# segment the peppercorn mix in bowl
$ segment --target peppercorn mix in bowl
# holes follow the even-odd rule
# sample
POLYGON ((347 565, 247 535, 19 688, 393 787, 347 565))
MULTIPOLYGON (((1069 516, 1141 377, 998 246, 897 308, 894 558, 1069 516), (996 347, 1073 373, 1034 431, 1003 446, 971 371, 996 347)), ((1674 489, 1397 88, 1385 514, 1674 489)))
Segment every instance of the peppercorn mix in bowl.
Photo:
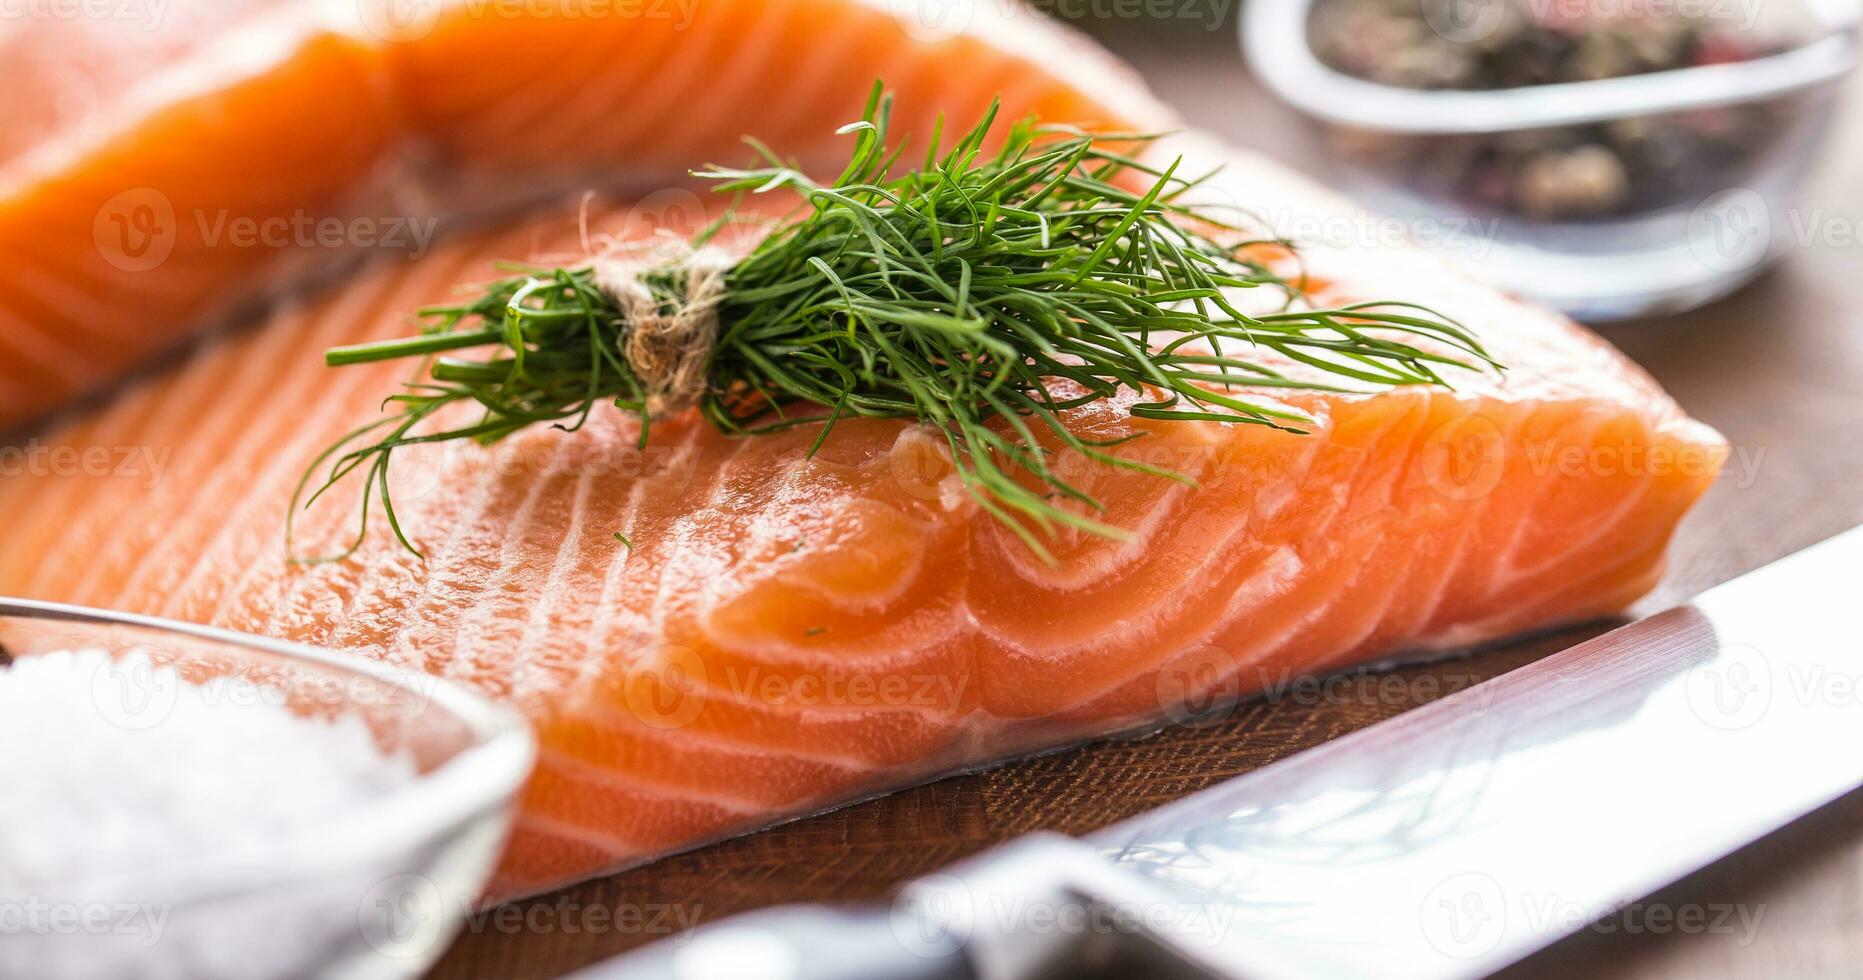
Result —
POLYGON ((1840 80, 1856 62, 1855 7, 1844 2, 1735 0, 1254 0, 1243 23, 1243 44, 1262 82, 1311 119, 1335 178, 1376 209, 1404 218, 1454 223, 1460 234, 1438 237, 1498 284, 1586 319, 1605 320, 1694 307, 1738 288, 1778 256, 1796 192, 1825 128, 1840 80))

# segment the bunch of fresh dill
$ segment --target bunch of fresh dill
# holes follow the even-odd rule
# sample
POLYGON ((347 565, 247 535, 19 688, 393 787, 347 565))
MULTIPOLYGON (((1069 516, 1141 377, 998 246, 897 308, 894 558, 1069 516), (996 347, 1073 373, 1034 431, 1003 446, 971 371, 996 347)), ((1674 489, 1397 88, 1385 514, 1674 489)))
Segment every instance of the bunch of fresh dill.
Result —
MULTIPOLYGON (((699 385, 675 397, 729 434, 755 435, 803 425, 819 426, 817 448, 845 416, 913 419, 936 429, 947 442, 956 473, 977 503, 1044 556, 1043 537, 1063 524, 1110 536, 1120 532, 1090 516, 1100 503, 1058 474, 1036 431, 1100 464, 1182 477, 1121 456, 1067 428, 1064 412, 1128 389, 1144 393, 1129 414, 1146 419, 1262 424, 1300 432, 1301 415, 1236 395, 1234 387, 1340 390, 1331 384, 1276 372, 1248 354, 1266 348, 1343 380, 1394 385, 1443 383, 1436 367, 1491 362, 1477 340, 1457 324, 1409 303, 1372 303, 1322 310, 1301 308, 1299 289, 1250 255, 1228 221, 1179 201, 1200 182, 1136 160, 1150 134, 1100 134, 1024 121, 1009 127, 998 150, 985 152, 997 122, 996 107, 945 152, 935 131, 921 167, 894 174, 902 150, 887 146, 891 97, 876 85, 863 119, 840 130, 856 140, 849 165, 835 180, 820 184, 752 140, 766 167, 696 171, 725 191, 763 193, 790 188, 804 198, 801 212, 724 270, 702 313, 709 328, 699 385), (1277 312, 1250 315, 1237 308, 1227 290, 1278 290, 1277 312), (1433 337, 1469 360, 1413 346, 1417 336, 1433 337), (1127 189, 1131 174, 1146 174, 1147 189, 1127 189)), ((362 540, 376 493, 399 540, 411 549, 387 490, 394 450, 413 444, 465 439, 488 443, 540 422, 575 430, 603 403, 636 414, 644 447, 661 400, 630 349, 643 306, 617 296, 594 264, 532 270, 489 284, 470 302, 422 310, 429 323, 421 337, 331 350, 330 366, 409 357, 427 358, 425 376, 391 398, 385 417, 348 435, 316 460, 293 501, 293 511, 325 463, 331 466, 311 501, 358 470, 364 471, 362 540), (471 422, 430 432, 422 423, 462 402, 480 406, 471 422), (474 347, 491 352, 471 361, 441 355, 474 347)), ((694 277, 688 260, 640 270, 630 285, 659 321, 685 315, 694 277)), ((702 249, 723 223, 699 236, 702 249)))

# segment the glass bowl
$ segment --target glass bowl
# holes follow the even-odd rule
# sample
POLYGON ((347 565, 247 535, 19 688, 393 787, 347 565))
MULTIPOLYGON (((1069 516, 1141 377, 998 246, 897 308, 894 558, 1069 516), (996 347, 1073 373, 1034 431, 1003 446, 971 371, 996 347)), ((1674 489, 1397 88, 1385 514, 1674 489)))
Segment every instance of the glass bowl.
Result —
MULTIPOLYGON (((1241 24, 1243 48, 1259 81, 1312 122, 1333 181, 1374 210, 1427 227, 1462 229, 1441 243, 1495 284, 1593 322, 1691 308, 1726 294, 1755 276, 1787 246, 1798 188, 1827 126, 1841 80, 1857 61, 1855 0, 1701 0, 1693 5, 1716 15, 1751 5, 1737 27, 1765 55, 1744 60, 1582 81, 1480 90, 1429 89, 1368 81, 1328 67, 1313 49, 1315 0, 1249 0, 1241 24)), ((1520 9, 1630 6, 1634 0, 1420 0, 1428 50, 1453 53, 1458 45, 1484 45, 1520 9)))
MULTIPOLYGON (((330 652, 210 628, 46 603, 0 600, 0 665, 65 649, 101 649, 109 655, 90 680, 90 698, 105 721, 134 730, 161 724, 175 705, 176 675, 193 684, 220 677, 219 698, 268 698, 299 714, 332 719, 356 715, 382 750, 411 758, 416 776, 340 816, 284 835, 262 847, 215 853, 202 860, 162 863, 14 895, 0 868, 0 910, 14 913, 0 924, 0 975, 178 977, 409 977, 423 973, 474 908, 509 827, 516 794, 527 777, 536 753, 532 734, 521 718, 446 680, 330 652), (176 668, 176 674, 148 669, 151 663, 176 668)), ((173 759, 178 773, 189 761, 173 759)))

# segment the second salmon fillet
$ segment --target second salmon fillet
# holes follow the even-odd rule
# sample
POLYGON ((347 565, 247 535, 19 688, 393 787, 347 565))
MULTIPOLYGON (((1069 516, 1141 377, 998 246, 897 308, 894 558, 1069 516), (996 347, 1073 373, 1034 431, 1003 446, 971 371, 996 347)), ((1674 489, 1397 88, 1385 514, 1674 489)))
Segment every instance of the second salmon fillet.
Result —
POLYGON ((655 187, 705 161, 741 162, 747 132, 814 163, 843 152, 832 130, 857 114, 869 85, 884 77, 899 95, 903 128, 924 134, 938 111, 969 119, 1000 95, 1009 114, 1112 127, 1169 128, 1170 117, 1114 58, 1052 21, 996 0, 948 4, 952 30, 914 31, 913 7, 882 0, 697 0, 627 3, 575 0, 348 0, 333 4, 267 0, 175 0, 158 6, 153 22, 33 15, 0 23, 0 356, 0 434, 14 430, 106 386, 215 321, 342 264, 321 227, 359 227, 349 250, 418 257, 437 227, 575 187, 655 187))

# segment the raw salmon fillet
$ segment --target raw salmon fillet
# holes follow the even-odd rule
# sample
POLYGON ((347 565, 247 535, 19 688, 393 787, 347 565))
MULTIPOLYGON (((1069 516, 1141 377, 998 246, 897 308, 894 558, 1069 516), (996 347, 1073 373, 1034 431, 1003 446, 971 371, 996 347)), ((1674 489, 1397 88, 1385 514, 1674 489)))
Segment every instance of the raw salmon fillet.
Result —
POLYGON ((1170 119, 1111 57, 1049 22, 995 1, 935 5, 954 20, 920 24, 893 0, 652 0, 613 4, 574 0, 458 0, 411 4, 394 0, 175 0, 162 4, 119 4, 125 17, 28 16, 0 21, 0 343, 0 432, 6 432, 113 380, 207 324, 341 264, 365 235, 378 253, 417 255, 432 221, 511 207, 569 187, 633 184, 651 188, 703 161, 738 163, 745 132, 812 162, 844 151, 832 131, 858 114, 869 85, 882 76, 900 97, 902 131, 926 132, 937 110, 968 120, 1000 93, 1010 113, 1113 126, 1170 119), (370 222, 357 234, 321 232, 333 220, 370 222))
MULTIPOLYGON (((307 461, 339 434, 372 417, 405 368, 324 369, 318 353, 330 345, 407 333, 406 312, 489 275, 494 259, 557 260, 580 250, 576 215, 563 211, 453 240, 420 261, 380 267, 326 298, 292 308, 24 448, 40 466, 0 478, 0 512, 9 515, 0 593, 146 612, 324 645, 456 678, 517 706, 535 723, 543 751, 493 894, 530 894, 956 770, 1172 719, 1297 676, 1482 641, 1622 609, 1657 581, 1672 528, 1713 479, 1725 447, 1613 349, 1563 318, 1518 304, 1400 249, 1316 245, 1305 254, 1323 302, 1394 297, 1426 303, 1470 326, 1509 370, 1452 373, 1453 388, 1406 388, 1353 394, 1271 393, 1316 419, 1309 436, 1241 425, 1131 421, 1107 403, 1074 410, 1067 424, 1105 438, 1145 430, 1120 450, 1196 476, 1198 487, 1089 465, 1070 470, 1132 539, 1057 538, 1055 567, 1042 563, 955 487, 934 437, 906 422, 845 421, 812 459, 809 431, 734 441, 687 416, 658 426, 646 451, 620 412, 601 412, 582 432, 528 431, 494 448, 455 447, 402 459, 396 495, 424 563, 379 530, 352 561, 307 567, 282 560, 284 505, 307 461)), ((1215 191, 1267 213, 1345 215, 1349 206, 1266 163, 1187 138, 1176 149, 1230 164, 1215 191)), ((336 548, 356 520, 348 497, 312 509, 301 529, 303 551, 336 548)), ((590 215, 593 232, 639 233, 641 210, 618 205, 590 215)))

